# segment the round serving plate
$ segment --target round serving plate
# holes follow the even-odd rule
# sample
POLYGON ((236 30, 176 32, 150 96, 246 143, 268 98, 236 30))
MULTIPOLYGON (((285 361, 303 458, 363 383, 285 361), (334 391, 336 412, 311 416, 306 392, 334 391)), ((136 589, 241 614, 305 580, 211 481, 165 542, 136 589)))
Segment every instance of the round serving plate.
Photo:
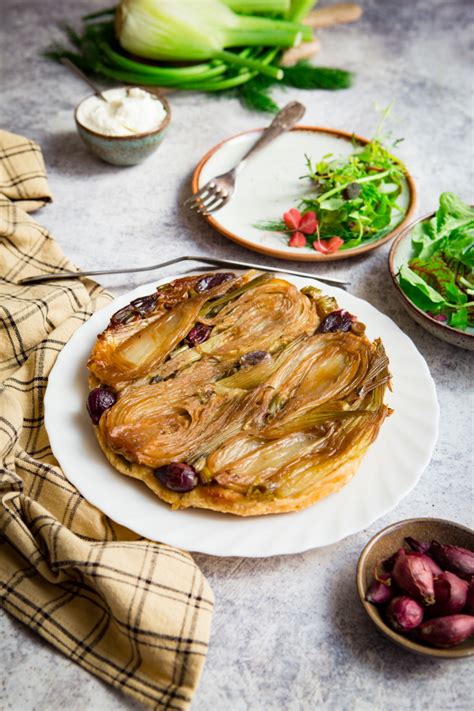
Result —
MULTIPOLYGON (((249 249, 277 258, 296 261, 327 261, 344 259, 366 253, 379 247, 391 239, 411 221, 415 212, 417 196, 414 180, 405 168, 405 184, 400 199, 400 205, 405 211, 404 218, 394 215, 392 229, 378 240, 372 243, 326 255, 321 254, 307 247, 301 248, 288 246, 286 236, 259 229, 256 225, 262 221, 279 220, 284 212, 297 205, 298 201, 310 191, 310 181, 299 179, 306 173, 305 156, 309 156, 313 162, 328 154, 343 158, 352 154, 355 141, 361 145, 369 143, 368 139, 344 131, 316 126, 299 126, 284 134, 250 159, 248 163, 237 178, 235 194, 224 207, 212 214, 204 217, 208 223, 223 235, 249 249)), ((192 192, 196 192, 215 176, 226 172, 236 165, 256 140, 263 129, 255 129, 234 136, 219 143, 202 158, 196 167, 192 177, 192 192)))
POLYGON ((120 297, 92 316, 73 336, 60 353, 49 378, 45 399, 45 423, 53 452, 67 477, 89 501, 114 520, 145 537, 188 550, 220 556, 262 557, 299 552, 332 544, 367 527, 395 506, 414 487, 430 460, 437 437, 439 411, 435 387, 425 361, 412 342, 393 321, 366 302, 341 290, 299 277, 283 277, 300 288, 306 285, 317 285, 326 293, 337 298, 340 306, 355 314, 366 324, 368 337, 382 339, 390 360, 390 369, 393 376, 393 391, 388 393, 386 401, 395 411, 384 423, 377 439, 367 453, 357 474, 342 490, 299 512, 253 517, 242 517, 199 509, 173 510, 153 494, 143 483, 121 474, 109 464, 98 444, 85 405, 88 392, 88 375, 86 364, 98 334, 106 328, 112 314, 134 299, 154 291, 157 286, 183 275, 174 275, 146 284, 120 297))

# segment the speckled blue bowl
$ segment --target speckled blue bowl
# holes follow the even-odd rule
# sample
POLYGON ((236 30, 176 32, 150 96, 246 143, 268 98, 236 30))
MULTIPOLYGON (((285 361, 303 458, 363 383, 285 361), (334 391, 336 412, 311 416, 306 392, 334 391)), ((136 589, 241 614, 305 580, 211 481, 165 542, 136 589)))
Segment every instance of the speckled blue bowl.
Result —
MULTIPOLYGON (((130 136, 111 136, 98 133, 83 125, 78 119, 78 111, 83 101, 76 107, 74 116, 79 135, 88 148, 102 160, 113 165, 124 166, 136 165, 141 162, 154 152, 163 140, 165 134, 171 118, 171 112, 169 104, 164 97, 153 94, 156 99, 160 101, 166 110, 166 117, 158 128, 151 131, 130 136)), ((84 101, 91 97, 86 97, 84 101)))

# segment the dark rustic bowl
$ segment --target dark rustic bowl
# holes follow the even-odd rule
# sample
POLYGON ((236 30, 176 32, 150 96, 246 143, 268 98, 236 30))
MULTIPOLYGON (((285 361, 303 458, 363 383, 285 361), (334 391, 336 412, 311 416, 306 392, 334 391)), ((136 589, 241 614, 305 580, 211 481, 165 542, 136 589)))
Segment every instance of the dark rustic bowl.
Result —
POLYGON ((394 631, 385 621, 380 613, 379 608, 365 599, 367 591, 373 581, 373 571, 377 562, 390 556, 400 547, 407 547, 404 540, 405 536, 411 536, 421 540, 428 540, 435 539, 442 543, 460 546, 474 550, 474 533, 471 529, 447 520, 426 518, 406 520, 390 525, 375 535, 363 549, 358 562, 356 578, 357 589, 362 604, 369 617, 379 630, 383 634, 393 642, 409 651, 435 658, 454 659, 474 655, 474 637, 450 649, 441 649, 422 644, 394 631))
POLYGON ((414 304, 400 287, 398 277, 399 268, 410 259, 413 253, 411 243, 411 233, 414 226, 418 223, 432 218, 435 213, 431 213, 413 222, 397 236, 392 245, 389 255, 389 272, 398 296, 406 310, 415 321, 433 335, 456 346, 470 350, 474 350, 474 332, 462 331, 435 320, 414 304))

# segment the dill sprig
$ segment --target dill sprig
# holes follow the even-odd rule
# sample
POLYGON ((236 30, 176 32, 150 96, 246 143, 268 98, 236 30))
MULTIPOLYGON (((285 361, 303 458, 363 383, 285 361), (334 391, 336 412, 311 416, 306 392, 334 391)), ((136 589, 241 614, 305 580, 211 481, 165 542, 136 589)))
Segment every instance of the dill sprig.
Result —
POLYGON ((353 76, 351 72, 337 68, 313 66, 306 60, 302 60, 293 66, 284 68, 284 76, 282 82, 287 85, 297 88, 308 90, 318 89, 331 90, 337 90, 349 88, 352 84, 353 76))
POLYGON ((242 103, 248 108, 252 110, 271 113, 276 113, 280 108, 271 96, 272 89, 278 86, 287 86, 307 90, 319 89, 332 91, 349 88, 353 81, 353 73, 337 68, 311 66, 307 60, 301 60, 293 66, 284 68, 284 75, 281 81, 275 80, 269 77, 258 75, 237 89, 237 94, 242 103))

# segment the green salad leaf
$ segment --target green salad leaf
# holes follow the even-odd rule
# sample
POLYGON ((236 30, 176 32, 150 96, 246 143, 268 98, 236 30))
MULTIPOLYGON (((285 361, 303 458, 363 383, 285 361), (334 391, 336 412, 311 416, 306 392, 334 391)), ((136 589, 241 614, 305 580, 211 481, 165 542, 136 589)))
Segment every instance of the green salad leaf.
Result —
POLYGON ((456 311, 451 314, 448 320, 450 326, 457 329, 465 331, 469 325, 469 310, 465 307, 456 311))
MULTIPOLYGON (((474 260, 472 241, 474 226, 474 209, 461 201, 455 194, 447 192, 441 194, 439 207, 435 216, 428 221, 418 223, 412 231, 412 242, 416 256, 422 259, 427 259, 450 243, 451 247, 457 234, 470 237, 471 260, 474 260)), ((467 266, 472 266, 472 262, 467 266)))
POLYGON ((465 203, 453 193, 446 192, 441 194, 439 208, 436 214, 436 224, 438 234, 443 234, 449 236, 455 230, 469 226, 474 227, 474 209, 465 203))
POLYGON ((447 192, 440 195, 439 207, 434 217, 419 223, 413 229, 411 234, 414 257, 401 267, 398 275, 401 288, 414 304, 437 320, 445 322, 450 326, 464 331, 474 325, 474 209, 465 203, 453 193, 447 192))
POLYGON ((423 310, 434 309, 438 309, 445 304, 445 299, 421 277, 407 265, 402 265, 399 274, 399 279, 401 287, 414 304, 423 310))
POLYGON ((466 266, 472 269, 474 268, 474 227, 469 230, 465 229, 456 230, 447 242, 444 251, 445 254, 448 259, 456 259, 466 266))

